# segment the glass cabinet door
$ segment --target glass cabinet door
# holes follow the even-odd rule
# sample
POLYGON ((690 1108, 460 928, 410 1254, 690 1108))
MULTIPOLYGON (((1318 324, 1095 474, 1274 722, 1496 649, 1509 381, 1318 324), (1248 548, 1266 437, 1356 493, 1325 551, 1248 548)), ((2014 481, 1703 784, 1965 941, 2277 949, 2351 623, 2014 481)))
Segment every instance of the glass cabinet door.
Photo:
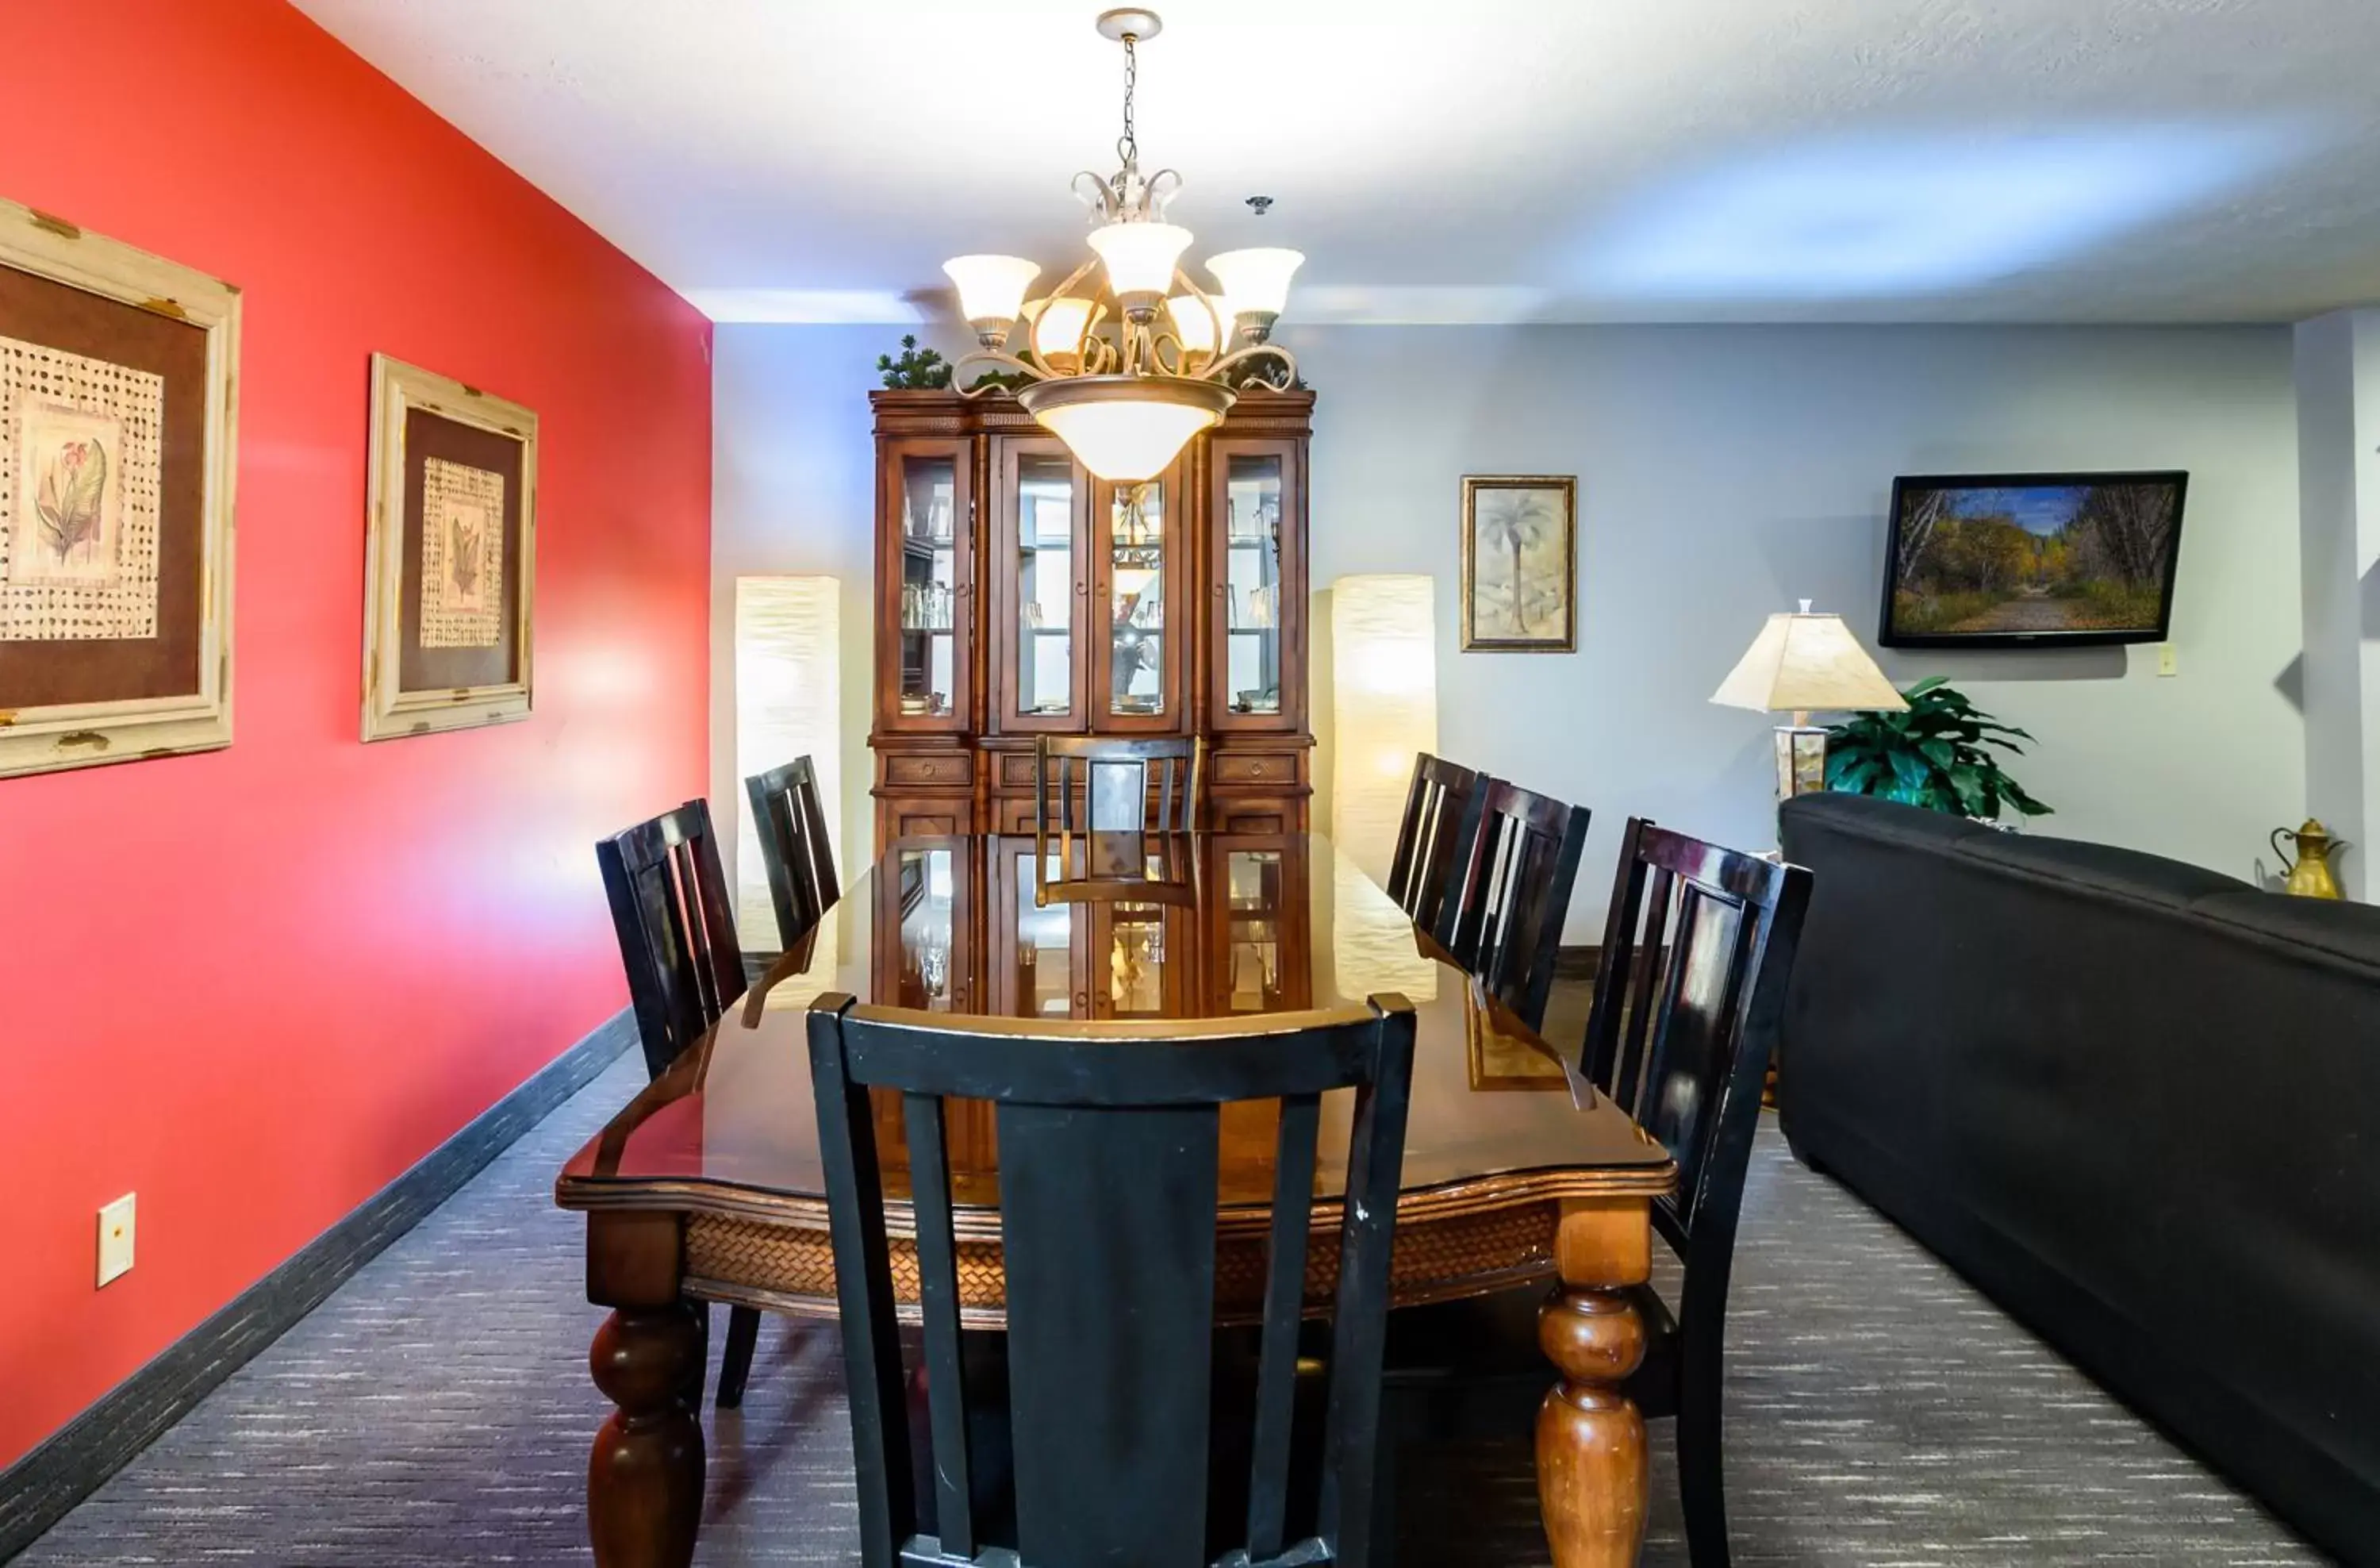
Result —
POLYGON ((972 630, 971 503, 965 443, 898 442, 891 444, 885 464, 892 532, 879 580, 892 601, 880 617, 891 646, 882 650, 882 665, 889 672, 883 717, 891 728, 909 730, 954 729, 965 725, 972 630))
POLYGON ((898 999, 891 1004, 917 1011, 942 1013, 973 1011, 973 976, 969 950, 967 858, 954 842, 922 840, 899 845, 879 874, 876 946, 879 994, 898 999))
POLYGON ((1312 1005, 1311 936, 1306 898, 1306 842, 1302 835, 1215 835, 1208 841, 1207 886, 1210 924, 1205 945, 1209 971, 1205 978, 1209 1008, 1218 1015, 1293 1011, 1312 1005))
POLYGON ((1181 636, 1168 623, 1185 563, 1178 538, 1181 490, 1178 467, 1158 479, 1137 484, 1099 483, 1093 517, 1098 575, 1093 602, 1101 608, 1092 678, 1100 718, 1095 728, 1116 732, 1176 729, 1182 685, 1181 636))
POLYGON ((1303 498, 1293 442, 1217 439, 1212 447, 1214 534, 1213 721, 1217 728, 1295 729, 1302 723, 1304 668, 1287 650, 1304 647, 1300 632, 1305 612, 1303 498))
POLYGON ((1077 630, 1088 596, 1090 561, 1085 544, 1088 485, 1062 444, 1036 438, 1016 438, 999 444, 996 552, 1000 601, 995 610, 996 699, 1001 728, 1010 732, 1084 729, 1086 647, 1077 630))
MULTIPOLYGON (((1078 935, 1086 929, 1087 908, 1084 905, 1054 901, 1037 903, 1036 846, 1007 841, 997 844, 993 893, 993 961, 998 967, 992 1002, 996 1015, 1058 1019, 1088 1016, 1089 993, 1078 935)), ((1046 876, 1055 879, 1065 875, 1060 848, 1054 840, 1047 845, 1046 876)))
POLYGON ((1188 942, 1176 940, 1180 913, 1157 904, 1121 902, 1095 906, 1092 949, 1098 983, 1092 997, 1094 1017, 1123 1019, 1162 1019, 1182 1016, 1182 968, 1189 959, 1188 942))

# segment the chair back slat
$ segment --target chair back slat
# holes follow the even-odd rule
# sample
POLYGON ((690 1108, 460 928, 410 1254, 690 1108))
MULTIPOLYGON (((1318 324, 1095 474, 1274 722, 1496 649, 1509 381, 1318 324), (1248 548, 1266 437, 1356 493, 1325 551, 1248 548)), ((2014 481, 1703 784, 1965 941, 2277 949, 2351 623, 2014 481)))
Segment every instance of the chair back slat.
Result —
POLYGON ((1677 1191, 1656 1202, 1658 1226, 1686 1258, 1691 1293, 1698 1257, 1717 1262, 1722 1294, 1758 1106, 1808 895, 1809 872, 1674 833, 1640 819, 1629 824, 1579 1069, 1668 1149, 1681 1170, 1677 1191))
POLYGON ((1151 1568, 1205 1568, 1219 1118, 1215 1106, 1152 1106, 1123 1114, 1087 1114, 1075 1107, 1010 1103, 997 1108, 1017 1550, 1024 1563, 1146 1562, 1151 1568))
POLYGON ((1036 741, 1036 825, 1038 833, 1190 832, 1197 828, 1203 776, 1204 737, 1132 738, 1041 735, 1036 741))
POLYGON ((1298 1328, 1302 1307, 1319 1124, 1319 1095, 1305 1093, 1283 1098, 1276 1149, 1276 1163, 1250 1474, 1246 1550, 1257 1561, 1279 1555, 1284 1541, 1296 1379, 1298 1328))
POLYGON ((1400 998, 1326 1014, 1103 1028, 1096 1038, 1054 1035, 1032 1021, 971 1020, 868 1008, 834 995, 814 1003, 808 1026, 861 1487, 863 1561, 874 1568, 912 1561, 1040 1568, 1092 1562, 1202 1568, 1213 1561, 1208 1464, 1217 1410, 1213 1359, 1220 1111, 1246 1100, 1279 1101, 1281 1119, 1252 1435, 1249 1480, 1248 1539, 1220 1555, 1253 1564, 1366 1563, 1392 1235, 1412 1062, 1414 1014, 1400 998), (989 1542, 967 1489, 977 1467, 967 1435, 994 1411, 963 1372, 950 1189, 940 1095, 994 1103, 1006 1309, 1006 1408, 1016 1541, 989 1542), (1322 1094, 1354 1089, 1320 1489, 1303 1506, 1291 1492, 1295 1373, 1322 1094), (917 1501, 893 1307, 870 1087, 900 1092, 917 1219, 936 1534, 912 1533, 917 1501))
POLYGON ((604 840, 596 846, 649 1072, 658 1077, 705 1033, 744 989, 741 957, 707 802, 697 800, 604 840))
POLYGON ((1476 772, 1425 753, 1417 756, 1396 844, 1387 891, 1417 925, 1435 931, 1453 876, 1468 810, 1481 781, 1476 772))
POLYGON ((782 948, 791 950, 840 896, 839 881, 812 758, 807 757, 746 779, 746 788, 763 857, 782 948))
POLYGON ((950 1196, 943 1104, 939 1095, 904 1094, 905 1125, 912 1180, 932 1451, 938 1541, 943 1552, 971 1558, 977 1551, 966 1417, 966 1388, 962 1358, 955 1242, 950 1196))
POLYGON ((1475 793, 1466 813, 1457 869, 1434 933, 1442 944, 1531 1028, 1540 1027, 1549 995, 1560 936, 1589 823, 1589 811, 1490 778, 1475 793))

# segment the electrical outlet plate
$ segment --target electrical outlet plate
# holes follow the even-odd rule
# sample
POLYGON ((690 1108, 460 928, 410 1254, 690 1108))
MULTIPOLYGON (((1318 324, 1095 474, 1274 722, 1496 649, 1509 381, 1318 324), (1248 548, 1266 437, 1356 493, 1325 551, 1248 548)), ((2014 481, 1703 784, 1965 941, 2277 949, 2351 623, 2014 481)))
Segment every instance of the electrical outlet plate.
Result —
POLYGON ((132 1269, 134 1262, 134 1246, 136 1195, 128 1193, 98 1210, 98 1249, 97 1285, 103 1288, 132 1269))

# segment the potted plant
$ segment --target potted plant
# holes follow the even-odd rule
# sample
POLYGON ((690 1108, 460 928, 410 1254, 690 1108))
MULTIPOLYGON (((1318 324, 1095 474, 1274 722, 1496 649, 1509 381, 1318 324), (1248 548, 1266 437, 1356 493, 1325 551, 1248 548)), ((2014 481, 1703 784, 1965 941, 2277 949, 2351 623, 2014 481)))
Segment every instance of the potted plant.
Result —
POLYGON ((1906 689, 1907 711, 1864 713, 1829 729, 1826 780, 1828 790, 1874 796, 1994 823, 2007 806, 2028 817, 2048 814, 2053 809, 2035 799, 2004 772, 1992 747, 2018 756, 2033 737, 2024 730, 2000 723, 1937 675, 1906 689))

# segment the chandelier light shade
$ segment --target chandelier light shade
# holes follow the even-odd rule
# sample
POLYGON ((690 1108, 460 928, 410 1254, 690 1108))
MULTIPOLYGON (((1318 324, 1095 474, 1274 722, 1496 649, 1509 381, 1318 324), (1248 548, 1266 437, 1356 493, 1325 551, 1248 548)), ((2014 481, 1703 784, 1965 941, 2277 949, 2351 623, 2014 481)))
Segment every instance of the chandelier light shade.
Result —
POLYGON ((1105 264, 1111 288, 1127 308, 1152 296, 1163 296, 1171 286, 1181 257, 1194 237, 1188 229, 1160 222, 1117 222, 1093 230, 1087 241, 1105 264))
POLYGON ((959 290, 962 312, 985 346, 998 347, 1019 315, 1027 289, 1042 269, 1038 264, 1025 259, 1000 255, 979 254, 957 257, 943 263, 943 270, 959 290))
POLYGON ((1088 244, 1094 255, 1040 300, 1024 298, 1040 269, 1022 259, 990 255, 961 256, 944 264, 981 347, 958 360, 958 371, 981 362, 1005 372, 965 388, 969 397, 1021 381, 1017 402, 1093 473, 1110 482, 1138 483, 1160 475, 1199 432, 1219 424, 1242 392, 1255 386, 1285 392, 1298 383, 1294 359, 1267 340, 1303 257, 1293 249, 1257 249, 1228 252, 1208 261, 1224 295, 1208 294, 1181 270, 1194 236, 1164 215, 1184 183, 1175 170, 1142 173, 1135 121, 1138 45, 1159 35, 1163 23, 1152 11, 1111 10, 1098 18, 1099 30, 1125 50, 1125 85, 1119 168, 1105 178, 1088 171, 1076 175, 1073 188, 1096 214, 1088 244), (1016 355, 1004 347, 1021 316, 1030 346, 1016 355))
POLYGON ((1225 252, 1210 258, 1206 264, 1242 317, 1255 318, 1261 339, 1285 308, 1292 278, 1306 259, 1294 249, 1259 248, 1225 252))
POLYGON ((1017 395, 1024 408, 1060 437, 1095 476, 1112 482, 1137 483, 1160 475, 1196 434, 1218 423, 1234 400, 1230 390, 1213 383, 1178 377, 1087 376, 1055 379, 1026 387, 1017 395))

